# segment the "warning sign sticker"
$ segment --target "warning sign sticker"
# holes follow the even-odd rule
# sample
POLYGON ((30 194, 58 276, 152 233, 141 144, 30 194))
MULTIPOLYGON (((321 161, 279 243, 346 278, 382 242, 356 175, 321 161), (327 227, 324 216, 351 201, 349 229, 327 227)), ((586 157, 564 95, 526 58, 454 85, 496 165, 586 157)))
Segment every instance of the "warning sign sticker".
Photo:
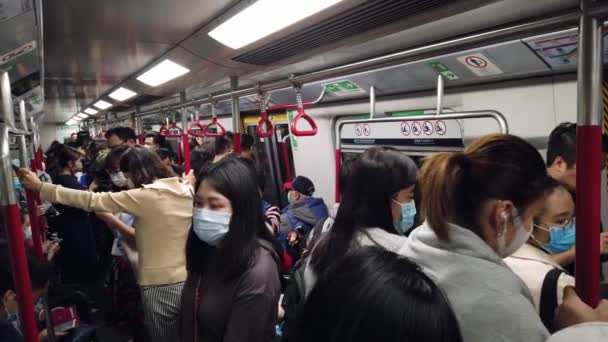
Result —
POLYGON ((362 126, 359 124, 358 123, 355 127, 355 133, 357 136, 361 136, 362 134, 362 126))
POLYGON ((447 130, 445 122, 441 120, 440 120, 435 123, 435 132, 440 135, 442 136, 446 134, 447 130))
POLYGON ((413 122, 411 125, 411 130, 413 134, 417 136, 421 134, 422 133, 422 129, 420 123, 418 122, 413 122))
POLYGON ((23 55, 36 49, 36 41, 32 41, 20 47, 0 56, 0 65, 2 65, 11 61, 23 55))
POLYGON ((488 57, 481 53, 473 53, 456 58, 472 72, 477 76, 481 77, 502 74, 503 72, 498 66, 491 61, 488 57))
POLYGON ((369 125, 368 124, 364 124, 363 129, 363 134, 366 136, 370 136, 371 132, 371 129, 369 125))
POLYGON ((404 136, 408 136, 412 133, 411 132, 410 126, 408 122, 402 122, 401 125, 401 132, 404 136))
POLYGON ((432 123, 429 121, 425 121, 423 124, 423 130, 426 135, 432 135, 434 131, 434 127, 432 123))

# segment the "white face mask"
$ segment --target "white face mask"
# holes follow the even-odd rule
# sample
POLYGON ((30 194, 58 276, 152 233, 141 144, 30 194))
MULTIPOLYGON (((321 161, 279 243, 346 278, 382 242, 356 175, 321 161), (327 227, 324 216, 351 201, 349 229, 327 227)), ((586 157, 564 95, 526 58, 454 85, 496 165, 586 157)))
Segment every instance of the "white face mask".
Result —
POLYGON ((112 173, 110 176, 112 182, 115 186, 120 187, 127 187, 128 185, 128 181, 123 172, 119 171, 120 172, 112 173))
POLYGON ((517 211, 514 207, 510 216, 513 218, 513 223, 515 231, 514 236, 511 242, 507 245, 506 241, 507 229, 508 225, 507 214, 504 214, 505 218, 504 226, 502 232, 498 235, 497 240, 497 245, 498 249, 497 253, 503 258, 505 258, 511 255, 527 242, 530 237, 532 233, 532 229, 526 229, 523 224, 521 218, 517 216, 517 211))
POLYGON ((231 218, 231 214, 223 212, 211 210, 203 208, 194 208, 193 213, 193 230, 199 239, 213 246, 217 246, 223 239, 229 230, 229 225, 231 218))

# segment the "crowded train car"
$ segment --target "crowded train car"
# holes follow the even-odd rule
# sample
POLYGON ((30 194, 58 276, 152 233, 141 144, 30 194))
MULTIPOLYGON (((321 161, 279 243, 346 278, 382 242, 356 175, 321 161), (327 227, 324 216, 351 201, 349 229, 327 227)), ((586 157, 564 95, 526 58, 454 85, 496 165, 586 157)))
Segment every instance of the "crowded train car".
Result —
POLYGON ((597 0, 264 0, 84 1, 0 0, 0 342, 77 341, 371 342, 376 341, 515 342, 608 341, 608 85, 604 62, 608 55, 605 26, 608 19, 608 3, 597 0))

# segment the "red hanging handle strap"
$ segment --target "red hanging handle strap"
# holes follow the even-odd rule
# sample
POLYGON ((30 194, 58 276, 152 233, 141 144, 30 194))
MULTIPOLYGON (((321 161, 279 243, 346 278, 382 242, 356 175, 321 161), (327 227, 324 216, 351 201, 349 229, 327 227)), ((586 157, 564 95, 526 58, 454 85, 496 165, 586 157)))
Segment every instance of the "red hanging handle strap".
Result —
POLYGON ((187 133, 191 136, 197 137, 200 138, 204 138, 205 136, 205 126, 201 124, 198 115, 198 110, 196 110, 197 115, 196 116, 196 117, 192 116, 192 122, 188 125, 187 129, 187 133), (201 131, 200 132, 200 133, 196 131, 197 130, 201 131))
POLYGON ((265 95, 261 92, 259 102, 260 100, 260 110, 261 116, 258 122, 257 130, 257 134, 259 138, 267 138, 273 136, 273 125, 268 116, 266 108, 267 106, 267 99, 265 95))
POLYGON ((296 92, 297 104, 297 108, 298 114, 294 118, 291 124, 291 131, 294 136, 313 136, 317 134, 318 129, 315 121, 305 112, 302 100, 301 90, 297 88, 296 92), (311 128, 308 130, 299 130, 297 127, 298 123, 301 119, 305 120, 309 124, 311 128))
POLYGON ((160 134, 166 137, 173 138, 181 138, 183 134, 183 129, 181 128, 174 122, 175 123, 170 124, 169 127, 165 126, 161 127, 160 132, 160 134), (179 132, 177 133, 172 133, 171 130, 176 130, 179 132))
POLYGON ((204 136, 207 137, 223 137, 226 133, 226 131, 224 127, 218 122, 216 117, 213 117, 210 123, 205 126, 204 127, 204 136), (218 129, 218 133, 213 133, 209 131, 210 126, 211 127, 215 125, 218 129))

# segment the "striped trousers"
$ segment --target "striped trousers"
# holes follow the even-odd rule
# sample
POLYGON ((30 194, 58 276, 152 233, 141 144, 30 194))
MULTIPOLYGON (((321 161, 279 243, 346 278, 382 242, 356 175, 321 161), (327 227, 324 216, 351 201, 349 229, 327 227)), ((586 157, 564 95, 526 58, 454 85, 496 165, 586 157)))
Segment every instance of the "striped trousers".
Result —
POLYGON ((179 340, 180 326, 180 308, 183 283, 141 287, 141 294, 145 318, 146 331, 151 341, 156 342, 174 342, 179 340))

